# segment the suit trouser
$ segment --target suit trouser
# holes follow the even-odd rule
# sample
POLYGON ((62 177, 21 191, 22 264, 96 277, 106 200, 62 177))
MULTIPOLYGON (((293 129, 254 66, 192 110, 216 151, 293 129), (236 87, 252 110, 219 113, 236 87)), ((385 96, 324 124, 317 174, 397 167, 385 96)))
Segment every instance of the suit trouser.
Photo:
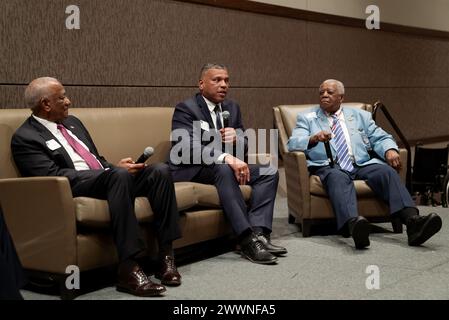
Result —
POLYGON ((268 174, 261 174, 261 167, 257 165, 249 165, 250 173, 250 180, 248 183, 252 188, 249 209, 246 204, 238 182, 231 167, 226 164, 214 164, 202 168, 192 181, 207 184, 213 184, 217 189, 218 193, 225 215, 230 222, 235 233, 239 235, 245 231, 254 227, 262 227, 271 232, 272 228, 273 212, 279 177, 277 170, 270 168, 264 168, 268 174))
POLYGON ((146 167, 135 176, 129 174, 125 168, 115 168, 103 171, 98 175, 78 183, 72 187, 73 197, 86 196, 107 200, 111 217, 111 224, 114 241, 117 248, 120 261, 131 257, 143 250, 144 244, 139 234, 139 228, 134 209, 135 197, 142 196, 147 197, 154 214, 153 226, 160 246, 170 243, 181 236, 178 223, 179 219, 174 187, 169 168, 164 164, 157 164, 146 167))
POLYGON ((329 196, 337 221, 337 228, 341 229, 348 220, 358 216, 356 192, 353 181, 354 179, 364 180, 377 196, 389 205, 390 214, 395 213, 407 207, 415 207, 415 204, 404 184, 400 181, 400 177, 397 173, 391 166, 382 164, 373 164, 362 167, 357 167, 350 173, 340 169, 337 164, 333 169, 329 166, 321 167, 310 167, 311 174, 319 176, 322 183, 329 196))
POLYGON ((18 257, 13 243, 4 220, 3 213, 0 206, 0 300, 6 299, 13 300, 22 299, 19 289, 25 284, 25 279, 20 261, 18 257))

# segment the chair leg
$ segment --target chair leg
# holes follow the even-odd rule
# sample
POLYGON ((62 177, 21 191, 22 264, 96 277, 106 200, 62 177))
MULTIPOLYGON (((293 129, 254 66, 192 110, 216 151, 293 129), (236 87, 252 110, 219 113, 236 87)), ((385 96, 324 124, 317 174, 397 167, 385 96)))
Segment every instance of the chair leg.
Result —
POLYGON ((311 230, 312 224, 311 222, 307 220, 303 220, 302 223, 302 233, 303 237, 310 237, 311 235, 311 230))
POLYGON ((443 185, 442 202, 442 206, 446 208, 448 207, 449 197, 449 170, 444 179, 443 185))
POLYGON ((293 215, 289 214, 288 219, 288 223, 290 224, 294 224, 296 223, 296 219, 293 215))
POLYGON ((403 225, 400 219, 401 218, 395 217, 391 219, 391 221, 394 233, 402 233, 403 231, 403 225))

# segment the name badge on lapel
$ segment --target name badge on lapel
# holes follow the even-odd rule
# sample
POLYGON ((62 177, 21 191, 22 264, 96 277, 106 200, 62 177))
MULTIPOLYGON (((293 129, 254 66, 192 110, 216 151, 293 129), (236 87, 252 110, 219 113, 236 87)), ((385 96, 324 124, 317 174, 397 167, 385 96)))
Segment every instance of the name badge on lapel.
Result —
POLYGON ((200 125, 202 130, 208 131, 210 130, 209 123, 205 121, 201 120, 200 121, 200 125))
POLYGON ((48 148, 52 151, 57 150, 55 149, 61 148, 61 146, 58 142, 53 139, 46 141, 46 144, 48 148))
POLYGON ((317 119, 317 115, 316 112, 310 112, 306 114, 305 117, 310 120, 311 119, 317 119))

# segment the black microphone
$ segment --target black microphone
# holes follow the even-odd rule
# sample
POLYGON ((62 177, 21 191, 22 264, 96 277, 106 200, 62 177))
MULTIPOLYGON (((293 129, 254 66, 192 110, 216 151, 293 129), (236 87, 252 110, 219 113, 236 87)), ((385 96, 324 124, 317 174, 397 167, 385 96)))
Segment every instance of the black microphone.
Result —
POLYGON ((331 150, 329 141, 325 141, 324 143, 326 154, 330 163, 330 167, 333 168, 334 166, 334 162, 331 150))
POLYGON ((222 112, 223 122, 224 128, 229 127, 230 112, 228 111, 224 111, 222 112))
POLYGON ((154 152, 154 148, 153 148, 149 146, 145 148, 143 154, 134 162, 137 163, 145 163, 148 158, 152 156, 154 152))

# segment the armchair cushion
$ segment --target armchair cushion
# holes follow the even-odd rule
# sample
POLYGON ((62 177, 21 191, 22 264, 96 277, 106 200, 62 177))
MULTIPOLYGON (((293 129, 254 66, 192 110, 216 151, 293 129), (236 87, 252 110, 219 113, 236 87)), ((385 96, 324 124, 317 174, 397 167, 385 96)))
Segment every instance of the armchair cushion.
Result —
MULTIPOLYGON (((188 182, 177 182, 175 186, 178 210, 182 212, 197 206, 211 208, 221 208, 217 191, 215 186, 188 182)), ((79 197, 74 198, 76 218, 77 224, 84 227, 99 228, 106 228, 110 226, 110 216, 107 201, 88 197, 79 197)), ((153 221, 153 212, 147 198, 143 197, 138 197, 135 201, 135 211, 137 219, 140 223, 147 223, 153 221)), ((242 186, 241 188, 245 201, 249 200, 251 193, 251 188, 248 186, 242 186)))
MULTIPOLYGON (((314 175, 310 175, 310 194, 318 196, 327 197, 327 194, 318 176, 314 175)), ((375 195, 371 188, 367 185, 365 181, 361 180, 355 180, 354 183, 356 191, 357 197, 374 197, 375 195)))

